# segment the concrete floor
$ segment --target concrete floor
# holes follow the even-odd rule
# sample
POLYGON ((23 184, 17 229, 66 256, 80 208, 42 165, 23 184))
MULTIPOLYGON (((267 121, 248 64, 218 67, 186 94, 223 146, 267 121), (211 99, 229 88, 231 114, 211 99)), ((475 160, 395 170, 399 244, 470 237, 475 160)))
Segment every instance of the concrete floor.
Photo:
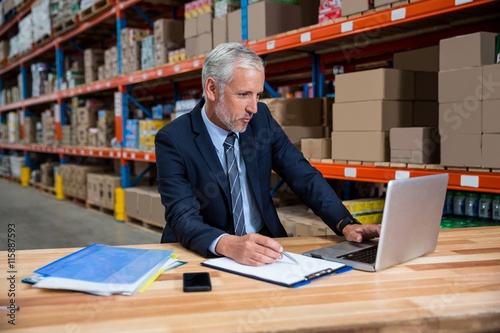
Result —
POLYGON ((160 234, 145 230, 117 221, 112 217, 99 212, 93 211, 68 201, 58 200, 52 195, 41 192, 34 188, 26 188, 17 183, 8 182, 4 179, 0 179, 0 250, 7 250, 8 228, 9 223, 15 225, 16 250, 71 247, 83 247, 95 243, 111 245, 148 244, 160 242, 160 234))

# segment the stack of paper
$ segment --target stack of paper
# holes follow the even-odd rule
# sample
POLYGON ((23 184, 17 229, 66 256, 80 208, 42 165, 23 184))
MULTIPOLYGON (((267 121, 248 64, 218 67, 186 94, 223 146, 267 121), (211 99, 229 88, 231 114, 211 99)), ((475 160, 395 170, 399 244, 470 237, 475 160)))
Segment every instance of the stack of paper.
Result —
POLYGON ((98 244, 94 244, 62 258, 38 269, 25 282, 34 283, 34 287, 43 288, 73 290, 99 295, 105 295, 118 294, 131 295, 142 291, 146 288, 161 274, 168 269, 174 268, 183 263, 172 257, 174 251, 168 250, 154 250, 130 248, 116 247, 98 244))

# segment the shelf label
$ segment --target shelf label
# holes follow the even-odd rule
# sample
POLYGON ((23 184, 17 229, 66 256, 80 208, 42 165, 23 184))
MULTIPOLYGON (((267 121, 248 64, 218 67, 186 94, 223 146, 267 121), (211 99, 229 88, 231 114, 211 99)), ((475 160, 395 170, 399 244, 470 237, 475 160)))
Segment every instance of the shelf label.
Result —
POLYGON ((136 154, 134 153, 132 153, 131 156, 132 159, 135 159, 136 158, 136 154))
POLYGON ((99 156, 103 156, 103 152, 101 151, 99 151, 99 156))
POLYGON ((123 155, 124 158, 127 158, 128 155, 127 152, 124 152, 123 155))
POLYGON ((111 82, 107 81, 109 82, 106 82, 106 86, 109 88, 111 86, 111 82))
POLYGON ((86 87, 87 92, 90 92, 91 91, 91 87, 89 86, 86 87))
POLYGON ((198 67, 200 66, 200 61, 199 60, 195 60, 193 63, 193 67, 197 68, 198 67))
POLYGON ((73 154, 76 154, 76 150, 74 148, 72 151, 73 154))
POLYGON ((464 4, 473 2, 473 0, 455 0, 455 6, 459 6, 464 4))
POLYGON ((301 43, 303 43, 310 42, 311 40, 311 32, 308 32, 301 34, 300 39, 301 43))
POLYGON ((112 152, 110 152, 110 157, 114 157, 114 153, 112 152))
POLYGON ((119 152, 117 152, 117 157, 120 158, 121 157, 121 153, 119 152))
POLYGON ((391 21, 395 21, 403 19, 407 18, 406 17, 406 8, 398 8, 400 9, 393 10, 391 13, 391 21))
POLYGON ((145 81, 148 77, 147 73, 143 73, 142 77, 145 81))
POLYGON ((353 30, 353 21, 346 21, 348 22, 343 22, 341 25, 341 32, 344 33, 349 32, 353 30))
POLYGON ((97 90, 100 90, 101 89, 101 85, 99 84, 95 86, 96 91, 97 90))
POLYGON ((479 176, 461 175, 460 182, 460 186, 467 187, 471 187, 478 188, 479 186, 479 176))
POLYGON ((410 178, 410 173, 409 171, 397 170, 396 169, 395 178, 396 179, 405 179, 410 178))
POLYGON ((158 70, 157 71, 157 76, 161 77, 163 75, 163 71, 164 70, 160 69, 158 70))
POLYGON ((270 50, 275 49, 276 45, 276 44, 275 40, 271 40, 273 41, 268 41, 266 44, 266 50, 270 50))
POLYGON ((344 171, 344 176, 347 177, 356 178, 357 176, 357 169, 355 168, 345 168, 344 171))
POLYGON ((150 155, 149 154, 145 154, 144 158, 146 159, 144 160, 149 160, 150 159, 150 155))
POLYGON ((134 77, 132 76, 129 77, 129 82, 133 82, 134 81, 134 77))
POLYGON ((115 92, 114 94, 114 98, 115 110, 114 108, 115 113, 115 117, 121 117, 122 115, 122 93, 118 92, 115 92))
POLYGON ((174 67, 174 71, 177 72, 181 71, 180 70, 180 65, 175 65, 174 67))
POLYGON ((89 155, 92 156, 94 155, 94 151, 93 150, 89 150, 89 155))

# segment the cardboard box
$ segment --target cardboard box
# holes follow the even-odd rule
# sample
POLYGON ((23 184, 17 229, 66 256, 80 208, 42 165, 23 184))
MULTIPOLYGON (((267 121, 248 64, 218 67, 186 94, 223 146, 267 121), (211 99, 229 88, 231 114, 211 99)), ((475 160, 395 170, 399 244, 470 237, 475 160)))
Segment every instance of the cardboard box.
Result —
POLYGON ((455 135, 441 133, 441 165, 447 166, 468 167, 482 167, 482 161, 481 144, 482 139, 482 135, 461 135, 463 134, 455 135))
POLYGON ((391 162, 411 163, 432 164, 439 164, 440 152, 440 136, 437 128, 413 127, 409 128, 391 128, 390 134, 391 162))
POLYGON ((322 104, 323 102, 321 98, 273 98, 269 99, 262 99, 259 101, 266 104, 270 110, 273 117, 281 126, 315 126, 322 125, 322 104))
POLYGON ((197 34, 198 36, 205 33, 210 33, 213 31, 212 20, 212 13, 206 13, 201 15, 200 15, 196 18, 197 24, 197 34))
MULTIPOLYGON (((301 26, 304 27, 314 25, 318 23, 320 4, 320 0, 309 0, 307 1, 300 1, 301 13, 301 17, 302 21, 301 26)), ((340 18, 340 8, 338 8, 338 15, 340 18)), ((335 2, 340 3, 340 0, 332 0, 335 2)))
POLYGON ((284 3, 263 1, 261 2, 249 4, 248 9, 248 40, 256 40, 299 28, 302 24, 301 7, 298 5, 284 3))
POLYGON ((114 210, 115 206, 115 189, 121 186, 121 177, 117 176, 109 175, 107 175, 102 178, 104 178, 103 185, 104 183, 104 188, 102 206, 107 209, 114 210))
POLYGON ((495 43, 496 33, 482 32, 475 33, 444 39, 440 41, 440 70, 450 70, 487 65, 495 63, 495 43))
POLYGON ((197 43, 197 37, 193 37, 191 38, 187 38, 185 41, 186 49, 185 47, 186 55, 186 56, 188 59, 196 56, 199 54, 197 48, 198 44, 197 43))
POLYGON ((478 101, 474 104, 460 103, 444 103, 439 105, 439 127, 441 131, 447 134, 482 134, 482 102, 478 101))
POLYGON ((495 100, 500 99, 500 63, 491 65, 483 66, 482 81, 482 100, 495 100))
POLYGON ((439 103, 436 101, 414 101, 413 104, 413 117, 412 126, 417 127, 438 127, 439 123, 439 103))
POLYGON ((327 159, 331 158, 331 138, 321 138, 317 139, 309 138, 305 138, 301 140, 301 151, 305 158, 323 159, 327 159))
POLYGON ((390 148, 389 143, 389 132, 334 132, 332 134, 332 159, 354 161, 365 161, 378 162, 389 161, 390 148))
POLYGON ((401 0, 374 0, 374 7, 378 7, 386 5, 400 1, 401 0))
POLYGON ((469 103, 474 103, 482 99, 482 67, 473 67, 471 68, 459 69, 439 72, 439 95, 438 99, 440 103, 458 102, 469 103))
POLYGON ((415 78, 415 100, 424 101, 438 101, 438 72, 427 72, 417 71, 414 72, 415 78))
POLYGON ((347 0, 342 1, 342 16, 346 16, 354 14, 363 12, 373 8, 373 0, 347 0))
POLYGON ((214 47, 218 45, 219 44, 228 42, 228 28, 227 15, 217 18, 213 19, 213 45, 214 47))
POLYGON ((500 134, 486 134, 482 136, 482 166, 489 168, 500 168, 500 134))
MULTIPOLYGON (((342 17, 342 5, 340 0, 321 0, 319 5, 319 9, 315 24, 316 23, 322 23, 332 21, 338 18, 342 17)), ((301 3, 304 8, 306 1, 302 1, 301 3)), ((307 24, 310 25, 312 24, 307 24)))
POLYGON ((161 202, 161 197, 159 193, 152 193, 150 194, 151 198, 150 220, 151 223, 160 227, 164 227, 166 223, 165 218, 165 209, 162 203, 161 202))
POLYGON ((197 22, 196 18, 192 18, 190 19, 186 19, 184 22, 184 39, 188 39, 191 38, 196 37, 197 33, 197 22))
POLYGON ((404 70, 420 71, 429 72, 439 72, 439 45, 412 50, 395 53, 393 57, 393 64, 394 68, 404 70))
POLYGON ((242 41, 242 36, 241 9, 239 9, 227 14, 228 38, 228 42, 238 42, 242 41))
POLYGON ((200 55, 205 54, 211 51, 213 47, 213 41, 212 34, 213 33, 209 32, 208 33, 204 33, 196 37, 196 47, 197 55, 200 55))
POLYGON ((322 126, 283 126, 282 128, 289 139, 296 147, 300 147, 301 139, 306 138, 322 138, 324 134, 322 126))
POLYGON ((154 40, 156 44, 165 44, 172 43, 183 44, 184 40, 184 23, 182 20, 164 19, 159 19, 154 22, 154 40))
POLYGON ((146 188, 140 188, 140 190, 137 195, 138 205, 138 213, 137 217, 148 221, 150 220, 151 202, 151 192, 150 188, 144 187, 146 188))
POLYGON ((133 217, 138 217, 138 195, 139 191, 138 188, 126 188, 128 189, 124 189, 125 201, 125 214, 133 217))
POLYGON ((500 99, 498 100, 487 100, 482 102, 482 132, 486 134, 500 134, 500 99))
POLYGON ((384 68, 343 74, 337 75, 335 87, 336 91, 335 97, 336 103, 347 102, 367 101, 372 100, 413 100, 415 92, 414 79, 414 72, 384 68))
POLYGON ((380 101, 350 102, 352 103, 336 103, 332 105, 333 113, 333 131, 388 131, 393 127, 408 127, 412 126, 412 102, 408 101, 380 101))

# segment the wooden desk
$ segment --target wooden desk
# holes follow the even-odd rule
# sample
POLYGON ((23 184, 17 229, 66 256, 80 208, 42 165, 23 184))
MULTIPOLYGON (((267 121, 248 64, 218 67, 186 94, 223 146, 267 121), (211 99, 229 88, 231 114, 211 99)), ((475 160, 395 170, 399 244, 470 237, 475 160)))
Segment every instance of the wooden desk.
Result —
MULTIPOLYGON (((407 331, 418 332, 441 331, 500 331, 500 227, 441 230, 437 251, 431 254, 404 264, 375 273, 355 271, 323 278, 295 290, 199 266, 204 259, 176 244, 157 244, 137 247, 174 249, 188 264, 165 273, 141 295, 101 297, 72 292, 36 289, 18 282, 37 268, 75 250, 71 249, 27 250, 16 252, 17 285, 16 303, 22 308, 17 313, 15 326, 9 325, 5 310, 1 314, 0 331, 45 332, 224 332, 284 331, 305 332, 360 331, 372 332, 387 331, 394 332, 407 331), (210 271, 214 291, 202 293, 183 293, 182 288, 182 272, 210 271)), ((286 250, 297 253, 336 242, 340 238, 331 237, 289 238, 280 240, 286 250)), ((5 286, 7 252, 1 252, 2 286, 5 286)), ((6 302, 6 288, 2 287, 0 298, 3 306, 6 302)))

